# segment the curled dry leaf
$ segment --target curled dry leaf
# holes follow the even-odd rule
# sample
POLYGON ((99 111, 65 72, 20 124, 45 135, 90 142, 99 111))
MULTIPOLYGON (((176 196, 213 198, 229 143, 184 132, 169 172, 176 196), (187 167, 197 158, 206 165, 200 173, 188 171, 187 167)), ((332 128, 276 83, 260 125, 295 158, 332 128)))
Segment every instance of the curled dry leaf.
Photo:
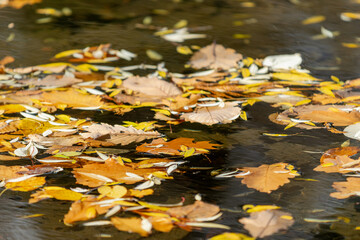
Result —
POLYGON ((219 123, 230 123, 234 120, 239 117, 241 112, 241 108, 237 106, 237 103, 233 103, 231 102, 229 103, 225 103, 224 106, 204 107, 196 107, 194 111, 195 112, 187 113, 183 114, 180 118, 190 122, 196 122, 207 125, 211 125, 219 123))
POLYGON ((339 199, 343 199, 348 198, 352 196, 359 196, 360 190, 360 178, 354 177, 350 177, 346 179, 348 181, 344 182, 334 182, 332 186, 338 191, 330 194, 330 196, 339 199))
POLYGON ((108 124, 102 123, 100 124, 93 124, 85 129, 89 132, 79 134, 84 138, 91 138, 96 139, 101 137, 102 139, 114 144, 118 144, 125 145, 129 144, 133 142, 139 142, 144 140, 153 138, 157 138, 161 136, 159 132, 155 131, 145 131, 137 129, 132 126, 126 127, 119 125, 112 126, 108 124))
POLYGON ((220 69, 227 70, 233 67, 237 67, 237 62, 243 58, 241 54, 237 53, 234 49, 226 48, 218 44, 213 43, 201 49, 193 55, 190 61, 190 65, 194 68, 200 69, 201 68, 205 68, 220 69))
POLYGON ((194 148, 195 150, 196 151, 192 154, 197 154, 208 153, 207 149, 216 149, 214 148, 220 145, 216 144, 213 144, 207 141, 193 142, 194 139, 190 138, 178 138, 167 142, 163 139, 156 139, 151 142, 152 143, 146 144, 146 143, 141 145, 136 148, 136 151, 140 152, 144 152, 152 154, 162 154, 177 155, 181 155, 181 147, 184 146, 188 148, 194 148))
POLYGON ((242 218, 238 221, 243 224, 244 224, 244 228, 249 231, 251 235, 255 238, 262 238, 274 234, 280 230, 289 228, 294 222, 292 216, 288 213, 278 210, 267 210, 263 211, 250 213, 250 217, 246 218, 242 218))
POLYGON ((274 163, 276 164, 268 165, 264 164, 258 167, 253 167, 241 168, 242 171, 246 173, 245 175, 241 173, 235 176, 238 178, 243 178, 242 183, 247 185, 247 187, 256 189, 261 192, 269 193, 277 189, 285 184, 290 182, 288 178, 293 178, 297 175, 290 170, 289 171, 291 165, 284 163, 274 163))
POLYGON ((132 218, 126 218, 112 217, 111 220, 112 223, 118 230, 133 233, 137 233, 144 237, 148 236, 151 232, 151 228, 149 231, 145 225, 144 227, 143 219, 134 217, 132 218))
POLYGON ((134 77, 130 77, 124 81, 122 86, 128 89, 145 94, 150 96, 154 96, 158 97, 163 98, 174 96, 182 94, 182 91, 173 84, 172 83, 161 80, 155 77, 149 78, 145 77, 133 76, 134 77))
POLYGON ((202 219, 209 218, 213 217, 214 216, 220 212, 220 208, 217 205, 206 203, 202 201, 196 201, 196 202, 190 205, 172 208, 171 208, 166 212, 169 214, 174 217, 179 218, 185 218, 190 221, 195 221, 200 218, 202 219))

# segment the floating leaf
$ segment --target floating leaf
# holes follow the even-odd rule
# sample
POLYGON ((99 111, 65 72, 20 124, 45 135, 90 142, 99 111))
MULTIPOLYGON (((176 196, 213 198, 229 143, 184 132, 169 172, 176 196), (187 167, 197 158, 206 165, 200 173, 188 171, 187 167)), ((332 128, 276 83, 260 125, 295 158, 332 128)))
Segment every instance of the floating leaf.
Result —
POLYGON ((359 196, 360 188, 360 179, 356 177, 350 177, 346 179, 346 182, 334 182, 332 186, 338 191, 330 194, 330 196, 339 199, 343 199, 348 198, 352 196, 359 196))
POLYGON ((286 229, 292 225, 294 221, 290 214, 282 211, 276 210, 267 210, 263 211, 250 213, 250 217, 246 218, 242 218, 238 221, 243 224, 244 224, 244 228, 249 231, 251 235, 255 238, 262 238, 273 234, 279 231, 279 230, 286 229))
POLYGON ((236 177, 243 178, 242 183, 247 185, 249 188, 253 188, 261 192, 269 193, 283 185, 290 182, 288 178, 294 178, 297 174, 289 170, 289 164, 283 163, 274 163, 276 164, 268 165, 264 164, 258 167, 249 167, 240 169, 246 174, 239 173, 236 177))
POLYGON ((151 232, 151 227, 150 230, 145 227, 143 223, 144 219, 138 218, 126 218, 112 217, 111 220, 112 223, 118 230, 133 233, 137 233, 144 237, 148 236, 151 232))
POLYGON ((16 182, 7 182, 5 186, 8 189, 15 191, 19 191, 26 192, 34 190, 42 186, 46 183, 45 178, 46 177, 32 177, 30 178, 22 181, 16 182))
POLYGON ((31 195, 31 197, 29 201, 29 203, 35 203, 42 200, 50 198, 54 198, 60 200, 64 200, 75 201, 80 199, 84 196, 80 193, 78 193, 61 187, 57 187, 53 186, 54 187, 45 187, 41 190, 31 195))
POLYGON ((225 48, 221 45, 213 43, 213 44, 207 46, 201 49, 193 55, 190 61, 190 65, 195 68, 205 68, 220 69, 227 70, 232 67, 236 67, 237 62, 243 58, 241 54, 236 53, 234 49, 225 48))

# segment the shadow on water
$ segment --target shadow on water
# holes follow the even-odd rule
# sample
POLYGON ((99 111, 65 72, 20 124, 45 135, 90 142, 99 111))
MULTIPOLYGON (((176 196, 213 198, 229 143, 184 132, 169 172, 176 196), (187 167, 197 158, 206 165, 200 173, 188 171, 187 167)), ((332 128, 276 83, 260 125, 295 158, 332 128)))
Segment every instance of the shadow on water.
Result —
MULTIPOLYGON (((188 57, 176 53, 175 48, 172 44, 154 36, 152 31, 135 29, 135 24, 141 22, 145 16, 152 16, 154 25, 171 26, 181 19, 187 19, 190 26, 213 26, 206 33, 209 37, 199 40, 190 40, 186 45, 195 44, 203 46, 215 40, 250 57, 262 57, 273 54, 301 53, 304 59, 304 67, 310 69, 315 77, 327 79, 333 74, 344 80, 360 76, 359 64, 360 56, 357 50, 342 47, 340 42, 353 42, 360 32, 357 23, 347 23, 339 19, 340 12, 360 10, 360 6, 348 1, 305 0, 301 1, 255 0, 256 8, 242 8, 243 1, 227 0, 192 1, 148 0, 119 1, 115 0, 97 1, 44 0, 41 4, 17 10, 6 8, 0 9, 0 56, 11 55, 17 59, 11 66, 27 66, 47 63, 52 56, 60 51, 111 42, 116 49, 123 48, 139 54, 138 58, 131 62, 120 61, 117 65, 125 66, 140 63, 154 63, 146 57, 145 50, 154 49, 162 54, 170 71, 182 71, 188 57), (312 36, 320 33, 320 24, 303 27, 300 21, 314 15, 325 15, 327 19, 323 26, 333 31, 340 31, 341 35, 334 39, 312 40, 312 36), (45 7, 61 8, 66 7, 72 8, 73 14, 46 24, 37 24, 36 20, 42 16, 34 14, 36 8, 45 7), (251 34, 251 40, 232 38, 235 33, 251 34), (251 23, 240 26, 232 26, 233 21, 255 19, 251 23), (168 9, 169 15, 155 15, 153 9, 168 9), (12 42, 5 42, 10 33, 16 34, 12 42), (7 25, 12 22, 16 24, 14 29, 8 29, 7 25)), ((216 151, 209 156, 211 163, 206 159, 191 161, 184 167, 188 170, 186 174, 176 175, 174 181, 169 181, 156 188, 155 195, 147 198, 154 202, 175 203, 183 197, 189 200, 197 193, 201 193, 205 201, 219 205, 225 213, 218 222, 230 226, 232 231, 247 233, 236 220, 244 216, 241 207, 246 204, 276 204, 292 214, 297 222, 285 234, 279 234, 265 239, 345 239, 359 239, 357 232, 353 230, 360 220, 360 199, 336 200, 330 197, 332 183, 343 179, 340 175, 319 173, 312 170, 318 163, 321 154, 304 151, 321 152, 339 145, 347 139, 342 135, 335 135, 321 130, 303 131, 295 136, 284 138, 263 137, 262 132, 280 132, 284 128, 270 122, 266 117, 277 110, 264 103, 258 103, 248 110, 251 118, 248 122, 240 121, 222 126, 206 127, 195 124, 183 124, 172 129, 165 129, 163 133, 171 137, 193 137, 197 140, 210 140, 224 145, 224 149, 216 151), (211 177, 209 167, 215 169, 231 169, 239 167, 259 166, 264 163, 272 164, 277 162, 287 162, 296 166, 305 178, 319 180, 314 182, 295 180, 270 194, 260 193, 241 184, 241 179, 217 180, 211 177), (352 218, 351 224, 340 222, 332 224, 306 223, 302 218, 335 218, 339 216, 352 218), (190 132, 185 129, 198 130, 190 132)), ((61 222, 71 203, 49 200, 32 205, 26 204, 30 194, 7 191, 0 197, 0 239, 102 239, 99 234, 111 234, 114 239, 141 239, 137 235, 118 232, 112 227, 67 227, 61 222), (37 218, 20 218, 24 216, 39 213, 45 215, 37 218)), ((196 230, 190 233, 175 228, 170 234, 155 233, 148 239, 205 239, 223 231, 211 229, 196 230)), ((120 117, 99 113, 90 116, 88 112, 74 114, 113 124, 123 121, 145 121, 152 120, 148 112, 135 111, 120 117)), ((50 180, 67 187, 75 182, 68 173, 60 177, 50 176, 50 180)), ((289 133, 298 133, 299 129, 288 129, 289 133)))

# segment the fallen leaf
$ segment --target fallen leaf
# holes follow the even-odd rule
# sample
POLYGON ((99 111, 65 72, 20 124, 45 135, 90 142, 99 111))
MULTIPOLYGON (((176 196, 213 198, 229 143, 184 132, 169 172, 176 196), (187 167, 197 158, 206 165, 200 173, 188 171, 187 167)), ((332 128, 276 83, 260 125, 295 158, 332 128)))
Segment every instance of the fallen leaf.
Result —
POLYGON ((144 237, 148 236, 151 232, 151 230, 144 228, 143 223, 143 219, 139 218, 126 218, 112 217, 111 220, 112 223, 118 230, 133 233, 137 233, 144 237))
POLYGON ((74 168, 73 173, 77 179, 77 183, 85 185, 91 187, 97 187, 102 185, 108 182, 118 182, 122 183, 131 184, 142 181, 150 174, 157 171, 157 169, 134 169, 130 167, 122 165, 115 160, 110 158, 103 163, 93 163, 84 165, 82 168, 74 168), (130 175, 135 173, 135 176, 130 175))
POLYGON ((135 142, 140 142, 144 140, 153 138, 157 138, 161 136, 159 132, 155 131, 145 131, 137 129, 132 126, 126 127, 119 125, 112 126, 105 123, 99 124, 93 124, 86 128, 87 132, 79 134, 84 138, 91 138, 96 139, 101 138, 101 139, 111 143, 116 144, 126 145, 135 142))
POLYGON ((42 200, 46 199, 53 198, 60 200, 64 200, 73 201, 79 200, 84 196, 80 193, 60 187, 52 186, 50 187, 45 187, 41 190, 31 195, 31 198, 29 199, 29 203, 35 203, 42 200))
POLYGON ((70 89, 66 91, 58 91, 44 92, 41 97, 43 101, 49 102, 55 105, 59 105, 64 104, 70 107, 76 108, 87 107, 99 107, 103 105, 104 104, 99 96, 83 94, 73 89, 70 89))
POLYGON ((242 218, 238 221, 243 224, 244 224, 244 228, 249 231, 251 235, 255 238, 261 238, 272 235, 272 234, 276 233, 280 230, 285 230, 291 226, 294 222, 294 221, 291 215, 285 212, 278 210, 267 210, 263 211, 250 213, 250 217, 246 218, 242 218))
POLYGON ((42 0, 8 0, 0 2, 0 8, 2 8, 8 6, 18 9, 19 9, 26 5, 31 5, 42 2, 42 0))
POLYGON ((120 198, 126 195, 127 191, 128 191, 126 187, 118 185, 112 186, 106 186, 106 185, 98 188, 98 192, 102 195, 100 196, 104 196, 112 198, 120 198))
POLYGON ((205 68, 220 69, 227 70, 233 67, 237 67, 237 62, 241 60, 243 56, 235 51, 234 49, 226 48, 218 44, 213 43, 201 49, 193 55, 190 61, 190 65, 194 68, 200 69, 201 68, 205 68))
POLYGON ((236 233, 226 232, 212 237, 208 240, 255 240, 255 239, 246 235, 241 233, 236 233))
POLYGON ((346 182, 334 182, 332 186, 334 188, 338 191, 330 194, 330 196, 339 199, 343 199, 348 198, 352 196, 359 196, 360 188, 360 178, 354 177, 350 177, 346 179, 346 182))
POLYGON ((133 76, 134 77, 130 77, 124 81, 122 86, 128 89, 142 93, 150 96, 154 96, 162 98, 175 96, 178 95, 182 94, 182 90, 181 92, 174 84, 161 80, 155 77, 149 78, 145 77, 133 76))
POLYGON ((223 105, 225 106, 203 107, 196 107, 194 111, 195 112, 188 113, 184 113, 180 118, 190 122, 196 122, 207 125, 211 125, 221 123, 231 123, 231 122, 239 117, 241 112, 241 108, 237 106, 237 103, 228 102, 223 105))
POLYGON ((177 155, 181 155, 181 146, 185 146, 188 148, 195 148, 195 153, 193 154, 201 154, 206 153, 209 151, 206 149, 215 149, 215 147, 219 146, 218 144, 214 144, 210 143, 207 141, 193 142, 194 139, 190 138, 178 138, 167 142, 162 139, 156 139, 151 142, 152 143, 146 144, 146 143, 141 145, 136 148, 136 151, 140 152, 144 152, 154 154, 162 154, 177 155))
POLYGON ((106 213, 113 205, 109 204, 105 206, 94 204, 98 201, 96 197, 87 197, 87 198, 80 201, 80 200, 75 201, 71 206, 68 213, 64 216, 64 224, 69 225, 70 225, 78 221, 84 221, 95 218, 98 215, 106 213))
POLYGON ((46 183, 45 178, 46 177, 32 177, 30 178, 22 181, 16 182, 7 182, 5 186, 6 188, 11 190, 14 191, 19 191, 26 192, 34 190, 42 186, 46 183))
POLYGON ((239 178, 243 178, 242 183, 247 185, 247 187, 256 189, 261 192, 269 193, 283 185, 290 182, 288 178, 293 178, 297 175, 289 170, 289 164, 285 163, 274 163, 276 164, 268 165, 264 164, 258 167, 252 167, 240 168, 245 174, 241 173, 235 176, 235 177, 239 178))
POLYGON ((214 216, 220 212, 220 208, 216 205, 211 204, 200 201, 196 201, 196 202, 190 205, 179 207, 170 208, 167 212, 169 214, 174 217, 179 218, 185 218, 191 221, 196 221, 201 218, 202 219, 210 218, 214 216))

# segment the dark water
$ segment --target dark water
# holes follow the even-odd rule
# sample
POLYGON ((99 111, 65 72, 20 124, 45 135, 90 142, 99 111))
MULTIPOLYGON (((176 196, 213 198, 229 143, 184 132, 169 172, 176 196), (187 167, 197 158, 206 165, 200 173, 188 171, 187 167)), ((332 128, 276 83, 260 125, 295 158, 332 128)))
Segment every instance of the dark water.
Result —
MULTIPOLYGON (((326 79, 332 74, 343 80, 360 77, 360 50, 342 47, 341 42, 356 42, 360 34, 360 21, 345 22, 340 19, 340 12, 360 12, 360 5, 350 0, 260 0, 252 1, 256 6, 251 8, 243 7, 245 1, 229 0, 180 1, 162 0, 130 0, 126 1, 114 0, 94 1, 83 0, 71 1, 45 0, 40 4, 17 10, 6 8, 0 9, 0 57, 11 54, 16 60, 12 67, 27 66, 48 63, 50 58, 60 51, 111 42, 114 49, 123 48, 138 54, 138 58, 130 62, 120 61, 115 65, 123 66, 141 63, 155 63, 146 57, 145 50, 152 49, 162 54, 170 71, 182 71, 188 57, 177 53, 173 44, 154 36, 152 31, 136 29, 135 23, 141 23, 144 17, 152 16, 154 25, 171 26, 181 19, 188 19, 189 27, 208 26, 213 27, 205 32, 207 39, 186 41, 186 45, 194 44, 204 46, 215 40, 220 43, 250 57, 264 57, 268 55, 300 52, 304 59, 304 67, 312 71, 313 76, 326 79), (74 12, 71 16, 55 19, 51 23, 37 24, 37 19, 44 16, 35 13, 36 9, 45 7, 59 8, 68 7, 74 12), (312 36, 319 34, 321 25, 332 31, 340 31, 340 35, 333 39, 312 40, 312 36), (313 15, 324 15, 327 19, 324 23, 302 26, 301 21, 313 15), (247 40, 232 38, 235 33, 251 34, 251 38, 247 40), (242 26, 233 26, 233 21, 256 19, 242 26), (158 15, 153 13, 154 9, 166 9, 170 14, 158 15), (12 32, 16 36, 12 42, 5 41, 12 32), (14 29, 8 29, 9 22, 15 24, 14 29)), ((360 239, 360 232, 353 229, 360 224, 360 215, 357 211, 359 198, 339 200, 330 197, 332 182, 344 179, 338 174, 326 174, 312 171, 318 165, 321 154, 311 154, 303 151, 320 152, 339 145, 347 139, 341 135, 335 135, 322 130, 303 131, 289 128, 288 133, 302 133, 295 136, 284 138, 274 138, 262 136, 262 132, 282 132, 283 128, 270 122, 266 117, 277 110, 264 103, 258 103, 247 110, 251 117, 249 121, 237 121, 231 124, 209 128, 194 124, 183 124, 174 128, 172 133, 164 131, 169 137, 193 137, 197 140, 211 140, 223 144, 225 148, 210 155, 212 165, 206 159, 193 161, 186 167, 207 166, 226 169, 249 166, 258 166, 263 163, 270 164, 283 161, 294 165, 301 171, 302 177, 319 180, 315 182, 295 180, 270 194, 260 193, 241 184, 239 179, 215 180, 208 170, 188 170, 186 174, 175 176, 175 181, 168 181, 156 188, 156 194, 148 198, 152 202, 171 203, 178 202, 182 196, 191 200, 195 194, 201 193, 205 201, 220 205, 225 214, 217 222, 231 227, 231 231, 247 233, 236 220, 245 215, 240 211, 243 204, 275 204, 294 215, 295 223, 287 232, 268 237, 267 239, 360 239), (339 216, 351 218, 351 223, 306 223, 303 218, 334 219, 339 216), (184 128, 194 129, 202 132, 186 132, 184 128)), ((105 239, 99 234, 110 234, 113 239, 141 239, 138 235, 119 232, 112 227, 67 227, 61 221, 71 203, 54 200, 46 200, 33 205, 26 204, 30 194, 9 191, 0 196, 0 239, 105 239), (43 217, 24 219, 19 217, 42 212, 43 217)), ((148 239, 206 239, 223 231, 209 228, 188 233, 175 228, 170 234, 155 233, 148 239)), ((121 117, 94 116, 96 121, 113 122, 126 120, 133 121, 150 121, 148 114, 138 111, 121 117)), ((68 187, 76 182, 66 172, 50 180, 57 185, 68 187)), ((353 145, 359 144, 352 140, 353 145)))

